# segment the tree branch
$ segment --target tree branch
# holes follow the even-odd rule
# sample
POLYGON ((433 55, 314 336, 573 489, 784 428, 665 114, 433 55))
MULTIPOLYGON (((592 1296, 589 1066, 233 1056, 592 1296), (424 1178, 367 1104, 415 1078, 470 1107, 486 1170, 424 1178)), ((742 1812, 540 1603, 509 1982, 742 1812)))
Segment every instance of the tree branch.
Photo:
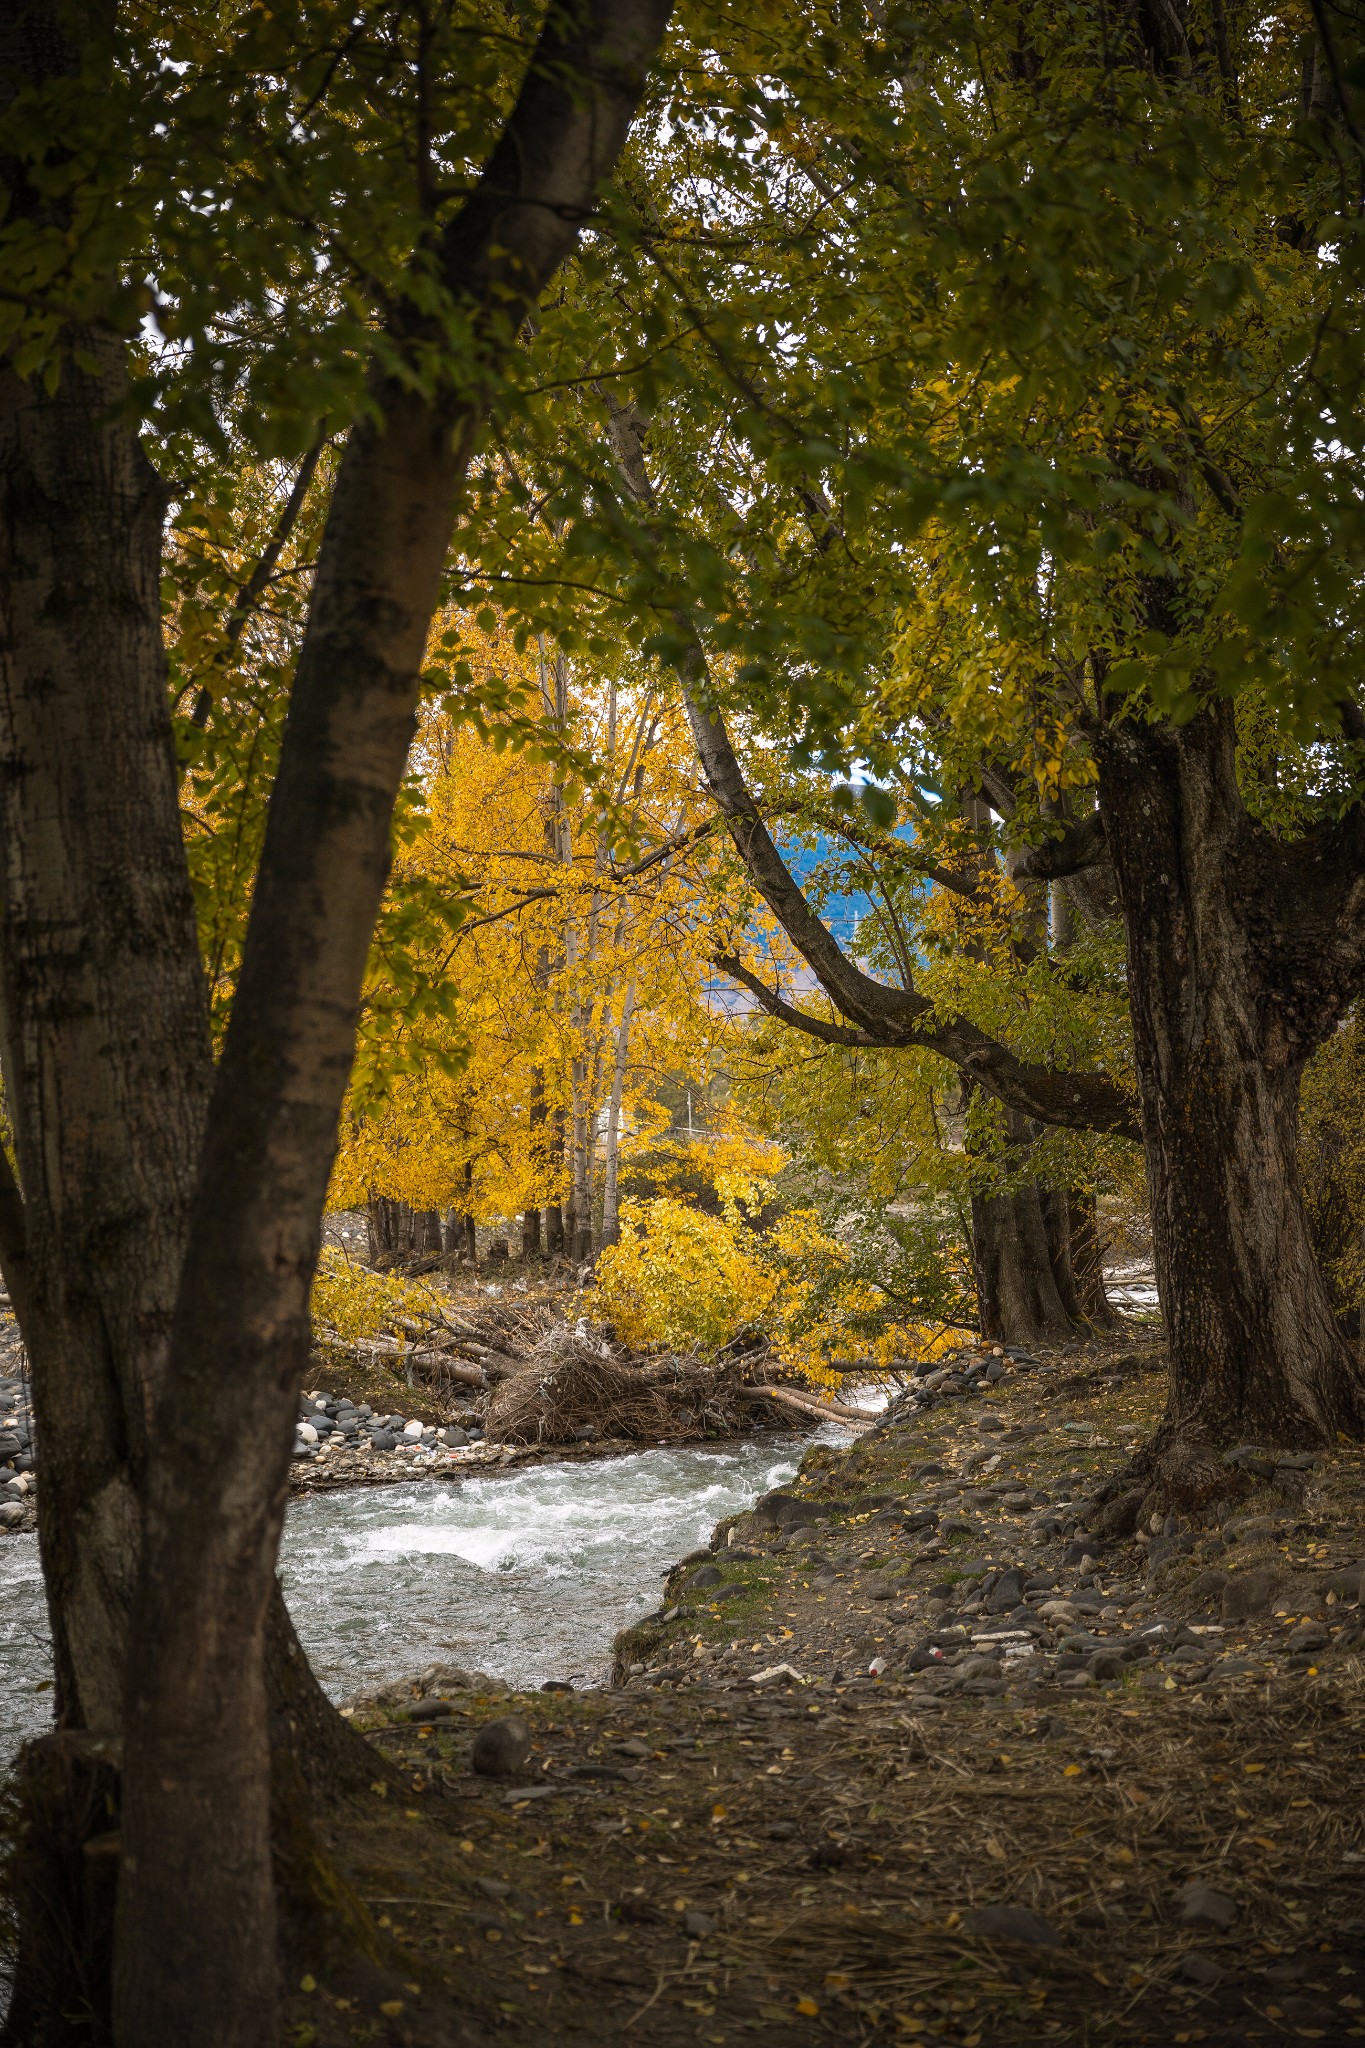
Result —
MULTIPOLYGON (((220 666, 226 667, 235 646, 261 597, 271 581, 278 560, 296 525, 327 437, 320 433, 303 460, 270 538, 250 575, 237 592, 225 629, 223 646, 218 657, 220 666)), ((201 728, 206 725, 216 699, 214 693, 206 686, 200 686, 190 716, 190 723, 201 728)))
POLYGON ((1018 862, 1016 873, 1030 880, 1055 880, 1073 876, 1101 865, 1107 857, 1107 846, 1102 818, 1097 810, 1068 825, 1060 836, 1026 850, 1018 862))
MULTIPOLYGON (((897 989, 875 980, 851 961, 810 906, 771 836, 747 785, 719 711, 704 709, 700 693, 711 696, 709 665, 692 613, 681 606, 671 615, 684 643, 675 668, 704 776, 747 871, 778 921, 852 1030, 816 1019, 792 1007, 731 958, 717 963, 747 987, 767 1012, 828 1043, 892 1047, 920 1045, 943 1056, 1010 1107, 1045 1123, 1139 1137, 1140 1127, 1131 1098, 1106 1076, 1066 1073, 1025 1063, 964 1019, 940 1021, 934 1004, 912 987, 897 989)), ((628 495, 652 520, 658 504, 645 459, 646 420, 634 402, 623 404, 604 388, 609 441, 628 495)))
POLYGON ((813 1015, 790 1004, 754 974, 734 955, 718 954, 713 957, 715 966, 749 991, 767 1014, 800 1031, 825 1043, 849 1046, 872 1047, 885 1042, 869 1036, 866 1032, 813 1015))

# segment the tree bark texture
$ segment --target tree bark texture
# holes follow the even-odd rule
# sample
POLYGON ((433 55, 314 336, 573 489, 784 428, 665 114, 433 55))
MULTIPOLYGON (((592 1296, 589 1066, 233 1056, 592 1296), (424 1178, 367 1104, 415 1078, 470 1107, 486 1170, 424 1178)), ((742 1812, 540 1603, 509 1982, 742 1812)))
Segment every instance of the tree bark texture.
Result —
MULTIPOLYGON (((135 1608, 125 1755, 122 1869, 115 1948, 115 2031, 124 2048, 165 2041, 181 2048, 258 2048, 278 2035, 274 1893, 271 1884, 264 1633, 282 1520, 295 1406, 308 1352, 308 1299, 370 937, 388 871, 390 819, 415 721, 421 663, 480 405, 466 383, 439 401, 380 375, 372 387, 373 412, 353 428, 334 488, 272 796, 235 1001, 213 1092, 150 1475, 147 1527, 135 1608)), ((620 148, 668 13, 662 0, 592 0, 571 15, 551 12, 514 111, 472 196, 445 236, 448 288, 483 316, 489 376, 569 248, 620 148)))
POLYGON ((130 429, 116 418, 126 392, 120 343, 92 330, 82 337, 87 368, 66 364, 55 397, 0 371, 0 582, 6 602, 0 657, 0 1009, 5 1087, 24 1202, 23 1238, 3 1244, 4 1265, 30 1354, 42 1468, 40 1538, 57 1661, 59 1720, 108 1734, 121 1728, 124 1654, 151 1417, 161 1384, 210 1077, 208 1013, 179 821, 160 624, 161 488, 130 429))
POLYGON ((1061 1287, 1044 1211, 1044 1191, 1030 1181, 1012 1192, 972 1196, 971 1210, 974 1263, 982 1336, 1004 1345, 1028 1348, 1037 1344, 1062 1344, 1076 1335, 1076 1325, 1062 1287, 1069 1289, 1069 1265, 1063 1266, 1061 1287))
MULTIPOLYGON (((0 584, 5 596, 0 648, 0 1023, 6 1096, 20 1183, 4 1178, 0 1254, 30 1359, 40 1455, 39 1532, 56 1672, 55 1714, 62 1731, 82 1731, 117 1760, 153 1414, 161 1389, 212 1070, 207 1004, 180 828, 160 626, 161 486, 120 412, 127 394, 120 342, 98 328, 77 336, 83 366, 67 362, 55 396, 0 370, 0 584)), ((92 1820, 72 1772, 50 1773, 41 1748, 23 1768, 23 1801, 57 1844, 92 1820), (64 1785, 76 1804, 59 1819, 53 1803, 64 1785)), ((359 1749, 302 1660, 289 1676, 295 1725, 359 1749)), ((40 2008, 49 1958, 43 1924, 23 1916, 15 2011, 40 2008)), ((103 1968, 108 1953, 98 1929, 70 1925, 64 1940, 103 1968)), ((110 1887, 70 1895, 97 1916, 111 1906, 116 1857, 104 1859, 110 1887)), ((272 1596, 272 1643, 292 1634, 277 1590, 272 1596)))
POLYGON ((1310 1243, 1296 1159, 1296 1109, 1303 1062, 1341 1017, 1361 974, 1362 869, 1349 823, 1284 846, 1247 816, 1237 787, 1232 713, 1217 705, 1180 727, 1126 720, 1105 727, 1099 742, 1100 799, 1122 898, 1158 1285, 1170 1343, 1170 1398, 1159 1446, 1167 1471, 1186 1474, 1190 1491, 1213 1484, 1216 1449, 1244 1439, 1287 1446, 1320 1443, 1365 1424, 1365 1383, 1336 1326, 1310 1243))

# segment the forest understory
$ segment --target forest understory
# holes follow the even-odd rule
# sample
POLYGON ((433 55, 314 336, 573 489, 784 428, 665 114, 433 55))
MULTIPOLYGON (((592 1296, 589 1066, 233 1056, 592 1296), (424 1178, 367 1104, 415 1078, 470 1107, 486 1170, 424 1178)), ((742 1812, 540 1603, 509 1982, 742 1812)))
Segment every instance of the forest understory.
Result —
POLYGON ((845 1452, 817 1445, 794 1484, 729 1524, 670 1576, 662 1612, 618 1641, 616 1686, 599 1692, 472 1692, 440 1667, 355 1712, 378 1755, 373 1787, 328 1813, 325 1839, 373 1919, 377 1958, 290 1948, 287 2040, 294 2046, 612 2039, 642 2043, 945 2040, 965 2044, 1364 2039, 1365 1710, 1360 1704, 1365 1465, 1353 1446, 1281 1463, 1247 1446, 1221 1503, 1196 1522, 1109 1542, 1087 1532, 1087 1503, 1159 1417, 1165 1381, 1153 1338, 1123 1341, 1039 1356, 974 1401, 949 1400, 865 1434, 845 1452))

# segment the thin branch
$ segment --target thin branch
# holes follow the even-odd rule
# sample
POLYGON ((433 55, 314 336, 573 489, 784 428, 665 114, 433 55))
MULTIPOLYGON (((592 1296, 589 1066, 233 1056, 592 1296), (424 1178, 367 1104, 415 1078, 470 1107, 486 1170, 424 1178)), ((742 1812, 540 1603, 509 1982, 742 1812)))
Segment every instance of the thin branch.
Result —
MULTIPOLYGON (((218 656, 219 665, 226 668, 233 650, 252 614, 271 582, 280 556, 294 530, 327 439, 326 433, 319 433, 303 460, 270 538, 250 575, 237 592, 225 629, 223 644, 218 656)), ((201 686, 190 715, 191 723, 200 728, 206 726, 215 701, 213 691, 201 686)))

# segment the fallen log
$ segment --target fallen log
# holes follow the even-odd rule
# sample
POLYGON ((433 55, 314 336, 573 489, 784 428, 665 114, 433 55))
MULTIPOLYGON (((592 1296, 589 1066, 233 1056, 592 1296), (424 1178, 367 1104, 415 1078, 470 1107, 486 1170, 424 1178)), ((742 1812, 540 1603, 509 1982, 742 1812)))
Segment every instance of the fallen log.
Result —
POLYGON ((752 1385, 742 1390, 749 1397, 766 1398, 804 1414, 820 1419, 831 1419, 849 1424, 880 1421, 880 1411, 869 1410, 831 1401, 825 1402, 814 1397, 800 1394, 789 1388, 764 1385, 752 1385))
POLYGON ((483 1368, 476 1363, 455 1358, 443 1351, 418 1349, 413 1353, 411 1363, 414 1367, 436 1373, 459 1384, 481 1389, 487 1384, 483 1368))

